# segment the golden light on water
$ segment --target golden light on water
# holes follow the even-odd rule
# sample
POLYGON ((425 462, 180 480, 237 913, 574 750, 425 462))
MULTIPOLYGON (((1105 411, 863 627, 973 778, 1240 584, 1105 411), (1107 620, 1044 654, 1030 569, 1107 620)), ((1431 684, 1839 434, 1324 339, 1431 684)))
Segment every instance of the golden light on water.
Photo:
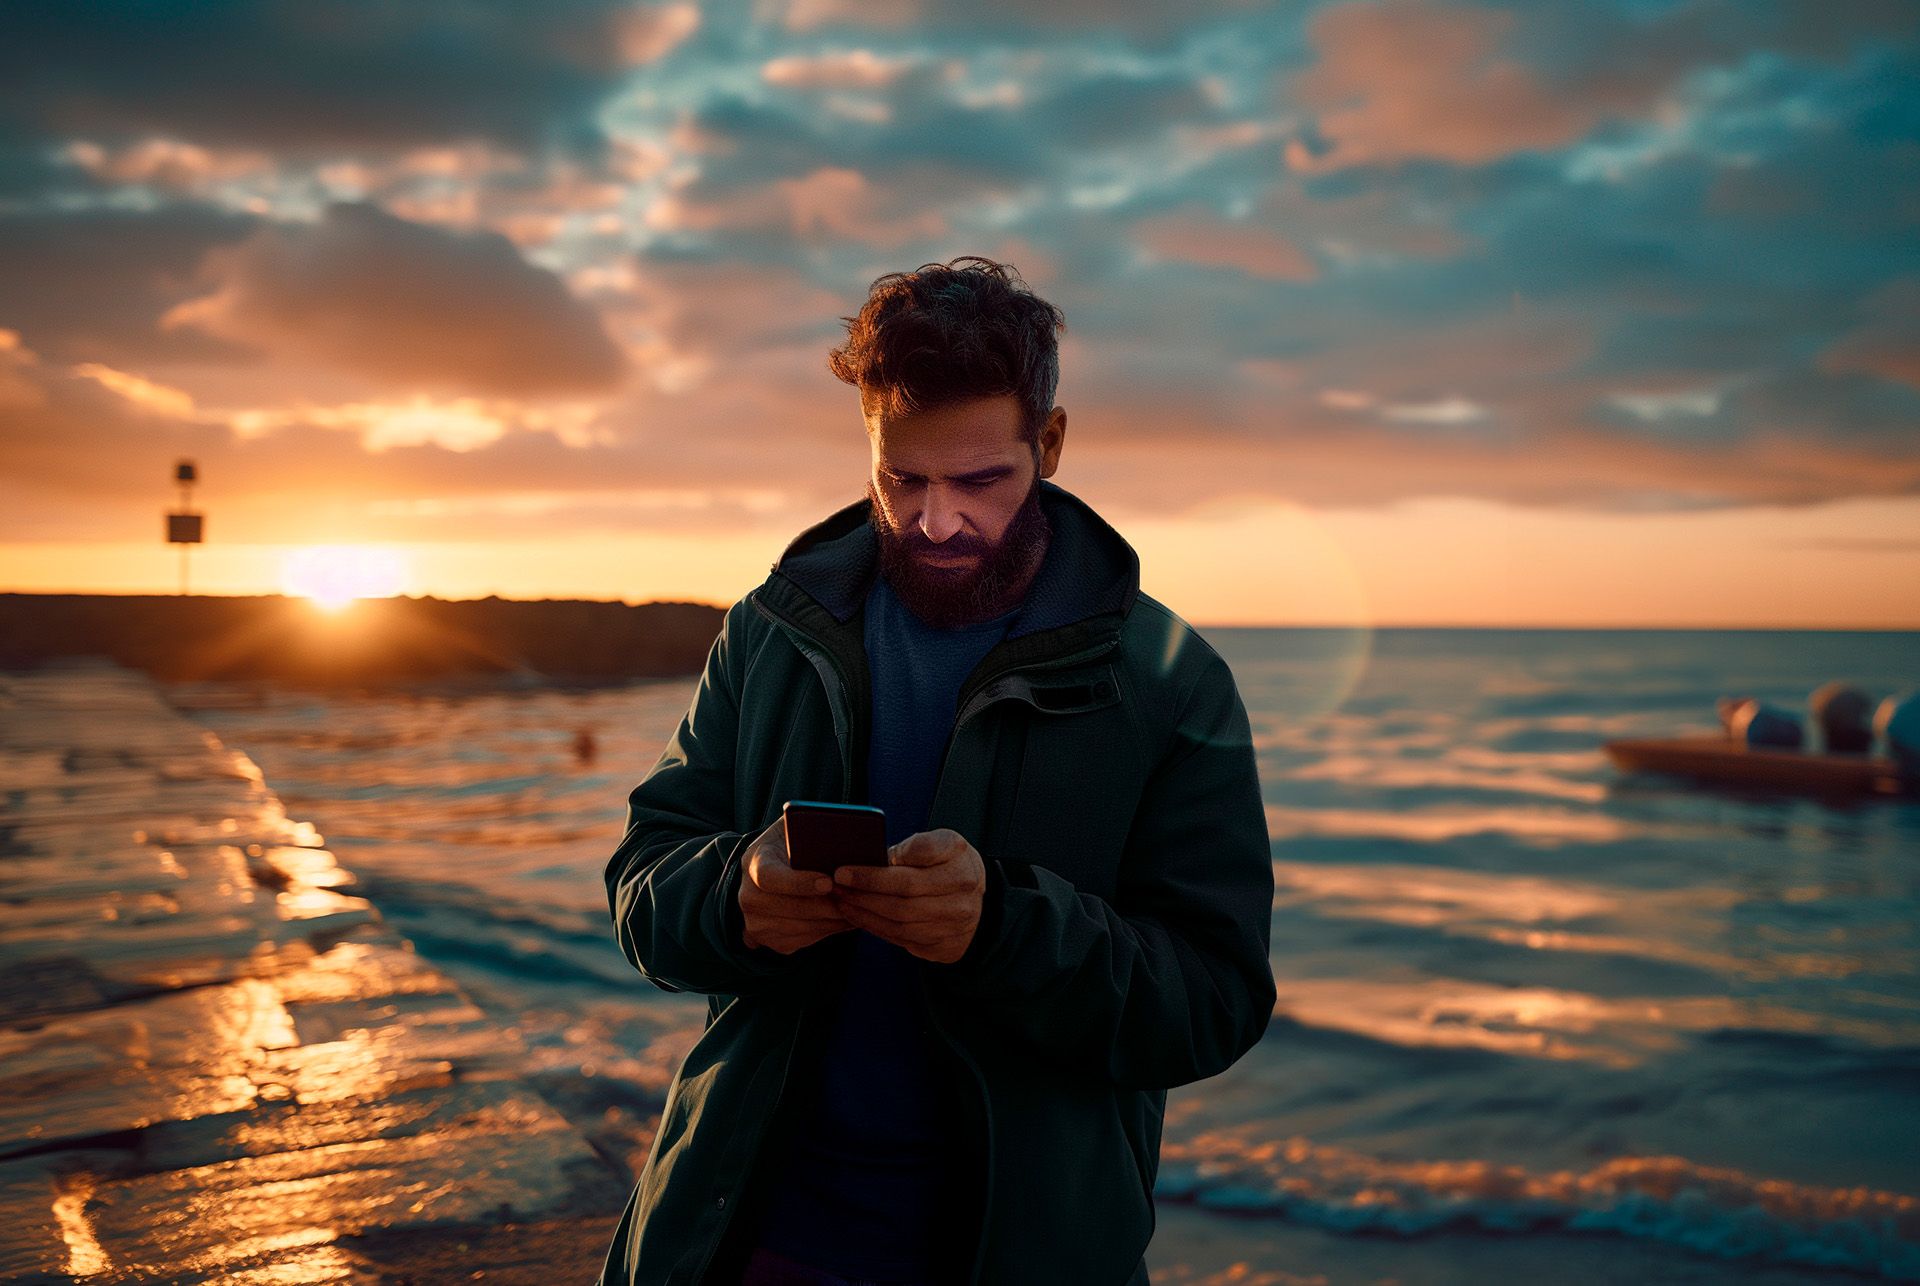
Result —
POLYGON ((336 611, 355 599, 393 596, 403 592, 410 578, 406 558, 397 551, 382 547, 350 545, 309 546, 292 551, 282 559, 280 577, 283 594, 309 598, 326 610, 336 611))
POLYGON ((55 1182, 56 1194, 51 1208, 68 1252, 65 1270, 69 1276, 77 1278, 103 1272, 110 1266, 108 1257, 86 1215, 86 1204, 95 1187, 95 1177, 87 1171, 77 1171, 57 1177, 55 1182))

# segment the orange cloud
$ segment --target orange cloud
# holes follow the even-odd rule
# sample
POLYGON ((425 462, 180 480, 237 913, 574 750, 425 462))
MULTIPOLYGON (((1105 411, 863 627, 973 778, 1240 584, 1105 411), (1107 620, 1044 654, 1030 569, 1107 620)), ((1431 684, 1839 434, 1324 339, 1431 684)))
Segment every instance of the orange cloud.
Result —
POLYGON ((1359 164, 1391 164, 1422 157, 1476 165, 1519 151, 1557 147, 1584 136, 1611 107, 1605 99, 1551 90, 1525 66, 1498 51, 1516 22, 1510 12, 1474 6, 1451 7, 1432 0, 1359 0, 1320 11, 1309 28, 1321 59, 1292 83, 1293 97, 1318 115, 1318 131, 1332 146, 1318 155, 1297 139, 1288 145, 1288 163, 1303 172, 1319 172, 1359 164))
POLYGON ((1253 223, 1229 220, 1202 209, 1193 209, 1143 220, 1135 229, 1142 246, 1163 259, 1206 266, 1231 268, 1252 276, 1275 280, 1308 281, 1318 276, 1317 264, 1295 244, 1272 229, 1253 223))
POLYGON ((28 378, 27 369, 39 364, 37 355, 22 345, 18 332, 0 328, 0 410, 21 409, 42 406, 46 398, 38 384, 28 378))
POLYGON ((73 367, 74 373, 90 379, 140 407, 169 417, 183 417, 191 414, 194 408, 193 399, 182 390, 96 363, 83 363, 73 367))
POLYGON ((275 163, 266 152, 246 149, 211 149, 172 138, 154 137, 112 149, 91 141, 77 141, 66 146, 65 155, 93 177, 110 183, 145 184, 181 191, 197 191, 214 182, 271 173, 275 163))
POLYGON ((506 238, 491 232, 454 232, 410 222, 368 205, 333 205, 316 226, 270 225, 239 246, 211 251, 202 270, 217 283, 213 293, 174 306, 162 319, 163 329, 191 328, 303 359, 317 360, 394 385, 424 391, 476 392, 522 396, 604 394, 619 387, 626 363, 592 311, 571 295, 555 275, 524 260, 506 238))
POLYGON ((613 20, 614 41, 623 61, 632 66, 640 66, 661 58, 698 30, 701 20, 699 7, 691 3, 680 3, 654 8, 638 8, 616 15, 613 20))
POLYGON ((660 231, 760 231, 790 235, 809 244, 831 239, 851 240, 887 250, 914 239, 943 235, 948 222, 937 209, 928 208, 926 190, 914 183, 880 186, 853 169, 825 165, 801 177, 785 179, 712 198, 704 198, 682 191, 667 194, 647 211, 647 222, 660 231))
POLYGON ((1841 337, 1821 355, 1819 366, 1831 372, 1863 372, 1920 388, 1920 277, 1909 276, 1890 282, 1874 293, 1866 303, 1867 323, 1841 337))
POLYGON ((856 23, 864 27, 902 28, 912 24, 922 16, 924 8, 920 0, 755 0, 753 18, 755 24, 777 22, 789 31, 804 32, 839 23, 856 23))
MULTIPOLYGON (((804 342, 806 365, 820 389, 839 388, 825 370, 825 354, 832 341, 824 334, 796 342, 796 322, 829 319, 850 311, 849 303, 791 268, 733 262, 641 260, 626 300, 608 300, 605 306, 655 387, 673 395, 699 388, 722 365, 743 363, 762 350, 804 342)), ((757 368, 754 376, 764 382, 770 405, 787 404, 777 418, 790 420, 804 408, 789 399, 790 391, 767 380, 767 372, 757 368)), ((720 380, 748 400, 750 379, 720 380)), ((716 424, 733 422, 716 413, 705 422, 716 424)), ((762 412, 757 408, 737 423, 748 424, 762 412)))
POLYGON ((762 79, 771 84, 790 89, 879 89, 891 85, 918 64, 915 59, 886 57, 861 48, 810 55, 784 55, 768 61, 761 66, 762 79))

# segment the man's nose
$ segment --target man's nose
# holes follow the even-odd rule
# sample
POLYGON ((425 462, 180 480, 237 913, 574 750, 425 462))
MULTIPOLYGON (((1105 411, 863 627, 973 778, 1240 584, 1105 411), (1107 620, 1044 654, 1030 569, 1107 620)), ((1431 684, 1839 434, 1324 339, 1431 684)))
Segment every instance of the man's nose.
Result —
POLYGON ((943 543, 957 532, 962 525, 960 512, 952 497, 943 489, 929 485, 927 489, 920 526, 927 539, 936 544, 943 543))

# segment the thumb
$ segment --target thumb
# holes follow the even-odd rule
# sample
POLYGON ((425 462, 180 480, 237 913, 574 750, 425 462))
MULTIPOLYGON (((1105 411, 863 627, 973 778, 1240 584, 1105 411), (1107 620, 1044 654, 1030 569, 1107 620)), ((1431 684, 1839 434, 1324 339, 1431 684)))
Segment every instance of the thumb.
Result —
POLYGON ((958 849, 965 846, 967 841, 949 828, 911 835, 889 849, 889 863, 893 866, 927 867, 950 860, 958 849))

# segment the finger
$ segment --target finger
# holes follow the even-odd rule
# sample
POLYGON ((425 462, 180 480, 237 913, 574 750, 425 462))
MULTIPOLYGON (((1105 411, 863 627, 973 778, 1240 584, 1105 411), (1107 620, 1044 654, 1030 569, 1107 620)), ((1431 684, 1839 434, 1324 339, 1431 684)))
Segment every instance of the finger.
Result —
POLYGON ((896 945, 904 947, 927 946, 955 936, 951 927, 943 924, 939 926, 926 926, 906 924, 850 906, 845 912, 848 922, 896 945))
POLYGON ((909 949, 918 957, 937 963, 954 963, 964 955, 970 939, 961 935, 943 941, 909 949))
POLYGON ((742 918, 744 922, 764 929, 769 926, 790 925, 821 925, 845 922, 844 911, 836 906, 830 910, 780 914, 750 913, 742 918))
POLYGON ((757 851, 749 861, 748 872, 755 886, 766 892, 793 895, 823 892, 831 888, 831 880, 821 873, 796 870, 777 856, 763 849, 757 851))
POLYGON ((791 932, 780 932, 764 940, 757 939, 748 945, 767 947, 785 955, 790 955, 835 934, 850 931, 853 926, 841 924, 829 930, 810 930, 791 932))
POLYGON ((972 908, 972 900, 966 893, 924 897, 906 897, 855 890, 839 890, 833 899, 842 905, 852 905, 899 922, 944 922, 957 923, 964 919, 972 908))
POLYGON ((838 914, 828 917, 771 917, 755 920, 751 926, 755 936, 762 937, 814 932, 843 927, 851 922, 842 915, 838 914))
POLYGON ((890 866, 885 868, 846 866, 836 873, 835 884, 837 889, 853 889, 905 896, 927 896, 963 892, 976 886, 973 873, 966 865, 957 863, 947 867, 890 866))
POLYGON ((797 895, 770 893, 750 885, 742 889, 742 907, 766 914, 797 916, 819 915, 834 905, 832 893, 797 895))
POLYGON ((971 846, 959 833, 946 828, 912 834, 889 849, 889 863, 893 866, 924 867, 937 865, 951 860, 971 846))

